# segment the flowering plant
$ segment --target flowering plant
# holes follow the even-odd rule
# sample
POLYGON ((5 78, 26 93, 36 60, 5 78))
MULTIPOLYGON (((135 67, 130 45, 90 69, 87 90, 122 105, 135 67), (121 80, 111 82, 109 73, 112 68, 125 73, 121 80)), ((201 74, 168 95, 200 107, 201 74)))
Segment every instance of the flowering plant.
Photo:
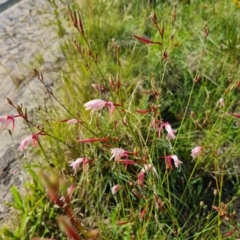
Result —
MULTIPOLYGON (((19 150, 25 152, 42 150, 41 161, 34 159, 28 167, 30 172, 34 177, 36 199, 29 201, 31 205, 30 215, 24 231, 35 236, 63 239, 63 235, 56 227, 56 221, 64 234, 73 239, 113 239, 118 238, 135 239, 173 238, 186 239, 190 238, 217 239, 221 230, 218 219, 209 206, 214 200, 214 210, 222 210, 217 206, 224 194, 225 165, 238 157, 237 144, 231 149, 231 141, 240 142, 237 122, 240 116, 235 106, 240 82, 230 77, 225 82, 218 83, 217 78, 224 80, 215 69, 219 64, 214 64, 208 69, 210 61, 209 56, 215 56, 215 52, 208 55, 209 47, 218 46, 217 54, 227 43, 217 45, 209 36, 211 27, 204 21, 196 33, 191 32, 190 37, 194 36, 194 40, 201 38, 200 43, 186 43, 180 38, 177 5, 167 13, 161 10, 152 11, 148 19, 144 18, 139 26, 143 26, 139 34, 135 25, 122 35, 115 38, 116 31, 111 32, 107 25, 120 20, 120 15, 113 21, 96 21, 85 15, 94 7, 94 17, 100 16, 99 8, 102 3, 108 10, 107 14, 114 12, 120 2, 101 1, 80 12, 73 7, 68 9, 69 20, 76 31, 75 40, 69 44, 69 51, 65 55, 69 62, 62 70, 60 86, 49 87, 45 80, 45 75, 34 69, 37 78, 43 86, 47 94, 50 107, 37 109, 42 117, 42 123, 26 111, 22 105, 16 105, 9 99, 9 103, 17 113, 0 117, 4 129, 8 128, 14 130, 16 118, 25 121, 29 128, 29 132, 19 145, 19 150), (196 59, 199 66, 187 66, 187 58, 196 59), (30 231, 25 231, 34 222, 37 224, 30 231), (129 39, 129 45, 123 44, 129 39), (105 39, 105 31, 109 33, 105 39), (163 22, 163 16, 168 20, 163 22), (96 22, 100 25, 93 27, 96 22), (191 45, 192 51, 188 49, 191 45)), ((128 20, 134 18, 128 14, 129 1, 121 9, 122 25, 133 23, 128 20)), ((186 33, 191 22, 187 22, 183 27, 186 33)), ((25 213, 25 202, 18 208, 25 213)), ((230 234, 235 234, 237 230, 235 225, 230 234)), ((224 79, 229 74, 225 71, 224 79)), ((231 216, 224 212, 224 216, 231 216)))

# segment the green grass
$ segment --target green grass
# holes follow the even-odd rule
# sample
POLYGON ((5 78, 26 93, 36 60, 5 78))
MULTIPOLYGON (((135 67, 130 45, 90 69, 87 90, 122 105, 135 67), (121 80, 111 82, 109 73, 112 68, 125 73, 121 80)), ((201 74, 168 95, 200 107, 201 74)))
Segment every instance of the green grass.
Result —
POLYGON ((183 1, 178 3, 176 9, 176 21, 173 23, 174 5, 166 1, 158 1, 154 6, 144 1, 102 1, 92 0, 84 2, 79 8, 77 3, 69 6, 72 12, 77 11, 82 22, 84 35, 71 25, 71 20, 65 12, 58 11, 56 1, 52 2, 56 16, 55 26, 59 28, 59 37, 65 36, 61 48, 66 60, 54 84, 54 90, 50 94, 51 103, 46 111, 38 111, 39 122, 32 126, 33 131, 37 132, 43 127, 47 136, 39 136, 40 148, 36 151, 40 156, 25 167, 32 177, 32 182, 27 184, 28 194, 20 196, 15 187, 11 188, 15 201, 11 204, 19 211, 19 223, 13 231, 3 227, 0 233, 7 239, 29 239, 36 237, 66 239, 65 233, 74 226, 81 239, 94 238, 92 230, 97 228, 100 239, 223 239, 225 234, 236 228, 235 232, 227 239, 235 239, 240 233, 239 225, 232 215, 238 202, 239 182, 239 120, 230 114, 239 112, 238 102, 239 84, 239 23, 240 11, 232 1, 183 1), (101 99, 111 101, 117 105, 111 119, 107 107, 97 112, 91 117, 89 111, 85 111, 83 105, 93 99, 101 99), (166 131, 164 127, 159 137, 151 125, 154 119, 170 123, 177 131, 175 140, 166 140, 166 131), (110 148, 122 148, 132 153, 128 157, 136 163, 127 167, 111 158, 110 148), (83 172, 82 164, 75 175, 69 164, 81 156, 92 160, 83 172), (143 167, 143 163, 153 164, 158 175, 151 171, 145 173, 144 185, 138 184, 138 175, 143 167), (176 154, 183 163, 180 167, 167 168, 165 157, 176 154), (160 35, 149 17, 155 7, 159 28, 164 27, 164 34, 160 35), (58 200, 63 196, 67 197, 67 190, 72 184, 75 188, 71 200, 66 204, 58 200), (191 149, 197 146, 203 146, 202 155, 192 160, 191 149), (107 142, 80 143, 76 140, 103 137, 107 142), (132 36, 147 37, 153 41, 159 41, 163 44, 145 44, 132 36), (74 118, 81 120, 80 124, 69 125, 60 120, 74 118), (111 189, 116 184, 121 185, 117 194, 112 194, 111 189), (152 109, 148 114, 138 114, 138 110, 152 109), (224 99, 224 106, 217 104, 220 98, 224 99), (223 208, 222 201, 227 205, 228 212, 223 208), (62 215, 70 219, 71 223, 65 221, 62 215), (168 56, 167 60, 163 60, 164 51, 168 56), (92 84, 97 84, 98 90, 94 89, 92 84), (76 219, 69 217, 73 212, 76 219), (69 26, 65 33, 63 26, 69 26), (64 233, 59 228, 59 223, 64 233))

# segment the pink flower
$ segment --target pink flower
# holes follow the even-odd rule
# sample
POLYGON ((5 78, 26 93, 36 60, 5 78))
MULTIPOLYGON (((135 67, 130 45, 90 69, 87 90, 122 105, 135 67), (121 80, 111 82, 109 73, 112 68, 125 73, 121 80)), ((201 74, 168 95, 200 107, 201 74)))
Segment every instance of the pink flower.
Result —
POLYGON ((79 158, 74 161, 70 163, 70 165, 73 169, 74 170, 74 174, 76 174, 76 173, 79 168, 81 163, 82 163, 83 172, 84 170, 85 172, 87 165, 87 164, 91 162, 92 161, 87 159, 89 158, 79 158))
POLYGON ((23 151, 32 139, 32 135, 27 137, 21 142, 19 149, 19 151, 23 151))
POLYGON ((154 164, 144 164, 144 165, 139 174, 138 175, 137 183, 138 185, 142 185, 144 184, 144 180, 145 174, 146 173, 150 171, 151 171, 158 177, 159 177, 155 168, 153 165, 154 164))
POLYGON ((144 185, 144 181, 145 173, 144 171, 140 171, 139 175, 138 173, 137 183, 139 186, 143 186, 144 185))
POLYGON ((178 168, 182 162, 178 159, 177 155, 170 155, 166 157, 166 168, 170 168, 172 171, 173 167, 172 164, 172 160, 173 160, 175 167, 178 168))
POLYGON ((60 121, 61 122, 66 122, 67 124, 71 124, 82 123, 82 121, 77 119, 65 119, 60 121))
POLYGON ((25 138, 21 143, 18 150, 21 151, 23 151, 31 141, 33 145, 33 146, 37 146, 39 136, 41 135, 45 135, 45 134, 42 130, 41 132, 34 134, 31 135, 25 138))
POLYGON ((156 170, 156 169, 153 164, 144 164, 144 166, 141 170, 141 172, 145 172, 152 171, 158 178, 158 174, 156 170))
POLYGON ((0 123, 5 123, 4 128, 5 130, 7 126, 12 123, 12 132, 14 131, 15 123, 15 119, 13 118, 20 117, 20 115, 14 116, 9 115, 5 116, 0 116, 0 123))
POLYGON ((165 124, 164 122, 164 126, 168 134, 167 135, 167 139, 172 140, 170 139, 175 139, 176 137, 174 133, 177 131, 175 130, 173 130, 171 126, 167 121, 165 124))
POLYGON ((109 101, 109 102, 99 99, 95 99, 93 100, 92 100, 84 104, 85 109, 87 110, 91 110, 91 114, 92 114, 97 111, 103 109, 101 108, 107 107, 109 108, 109 110, 111 116, 115 108, 113 103, 109 101))
POLYGON ((79 120, 75 119, 69 119, 69 121, 68 119, 66 123, 69 124, 75 124, 79 122, 79 120))
POLYGON ((119 190, 120 186, 121 185, 118 184, 114 185, 111 189, 112 194, 116 194, 119 190))
POLYGON ((183 163, 178 159, 177 155, 171 155, 171 157, 174 161, 174 164, 177 169, 180 165, 181 164, 183 163))
POLYGON ((111 151, 112 156, 111 156, 110 160, 114 158, 115 158, 115 160, 124 156, 128 157, 126 156, 128 156, 128 152, 126 150, 119 148, 112 148, 111 151))
POLYGON ((171 126, 168 122, 162 122, 164 121, 154 119, 152 123, 152 126, 156 131, 157 129, 158 135, 159 138, 160 136, 163 128, 164 126, 167 132, 167 139, 171 140, 176 138, 175 134, 176 130, 173 130, 171 126))
POLYGON ((83 162, 83 158, 79 158, 74 161, 70 163, 70 165, 73 169, 74 170, 74 174, 76 174, 76 172, 79 168, 81 162, 82 163, 83 162))
POLYGON ((199 146, 195 147, 195 148, 191 150, 191 155, 193 158, 193 159, 201 155, 202 150, 202 146, 199 146))
POLYGON ((164 126, 164 123, 162 121, 154 119, 152 123, 152 127, 156 130, 157 130, 158 134, 158 137, 160 137, 162 130, 164 126))
POLYGON ((154 168, 153 164, 144 164, 144 167, 140 170, 143 172, 147 172, 151 170, 155 171, 154 170, 156 171, 155 166, 154 168))

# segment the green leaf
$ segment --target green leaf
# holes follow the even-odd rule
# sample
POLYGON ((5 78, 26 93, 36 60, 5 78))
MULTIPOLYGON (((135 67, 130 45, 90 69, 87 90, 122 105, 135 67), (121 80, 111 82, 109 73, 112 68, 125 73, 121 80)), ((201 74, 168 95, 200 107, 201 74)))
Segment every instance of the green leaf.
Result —
POLYGON ((13 206, 18 209, 22 211, 23 213, 24 211, 23 202, 20 194, 18 190, 14 185, 13 187, 12 185, 11 190, 13 197, 13 199, 15 204, 13 206))
POLYGON ((5 237, 3 238, 6 239, 19 240, 19 238, 14 235, 14 233, 7 229, 3 229, 3 234, 2 232, 1 237, 5 237))

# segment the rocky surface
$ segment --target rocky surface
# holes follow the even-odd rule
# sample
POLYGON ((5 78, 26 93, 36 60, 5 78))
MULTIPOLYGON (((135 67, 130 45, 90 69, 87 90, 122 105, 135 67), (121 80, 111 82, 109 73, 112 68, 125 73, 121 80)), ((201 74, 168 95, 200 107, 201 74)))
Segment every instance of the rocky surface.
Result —
MULTIPOLYGON (((32 66, 41 65, 41 71, 43 71, 46 79, 53 73, 55 58, 62 58, 58 51, 57 37, 52 27, 44 26, 46 19, 52 18, 47 1, 41 0, 36 1, 30 0, 23 0, 0 14, 0 107, 0 116, 7 115, 16 115, 16 111, 8 104, 6 98, 10 98, 15 104, 22 104, 30 110, 32 110, 42 102, 36 97, 40 95, 42 100, 46 95, 45 91, 37 79, 33 76, 32 66)), ((20 142, 31 133, 26 127, 22 119, 16 119, 16 127, 11 137, 7 130, 3 130, 4 124, 0 125, 0 228, 9 214, 9 208, 5 203, 11 201, 12 197, 10 191, 11 185, 16 185, 21 189, 26 178, 26 174, 22 167, 29 157, 29 151, 23 154, 17 150, 20 142)))

